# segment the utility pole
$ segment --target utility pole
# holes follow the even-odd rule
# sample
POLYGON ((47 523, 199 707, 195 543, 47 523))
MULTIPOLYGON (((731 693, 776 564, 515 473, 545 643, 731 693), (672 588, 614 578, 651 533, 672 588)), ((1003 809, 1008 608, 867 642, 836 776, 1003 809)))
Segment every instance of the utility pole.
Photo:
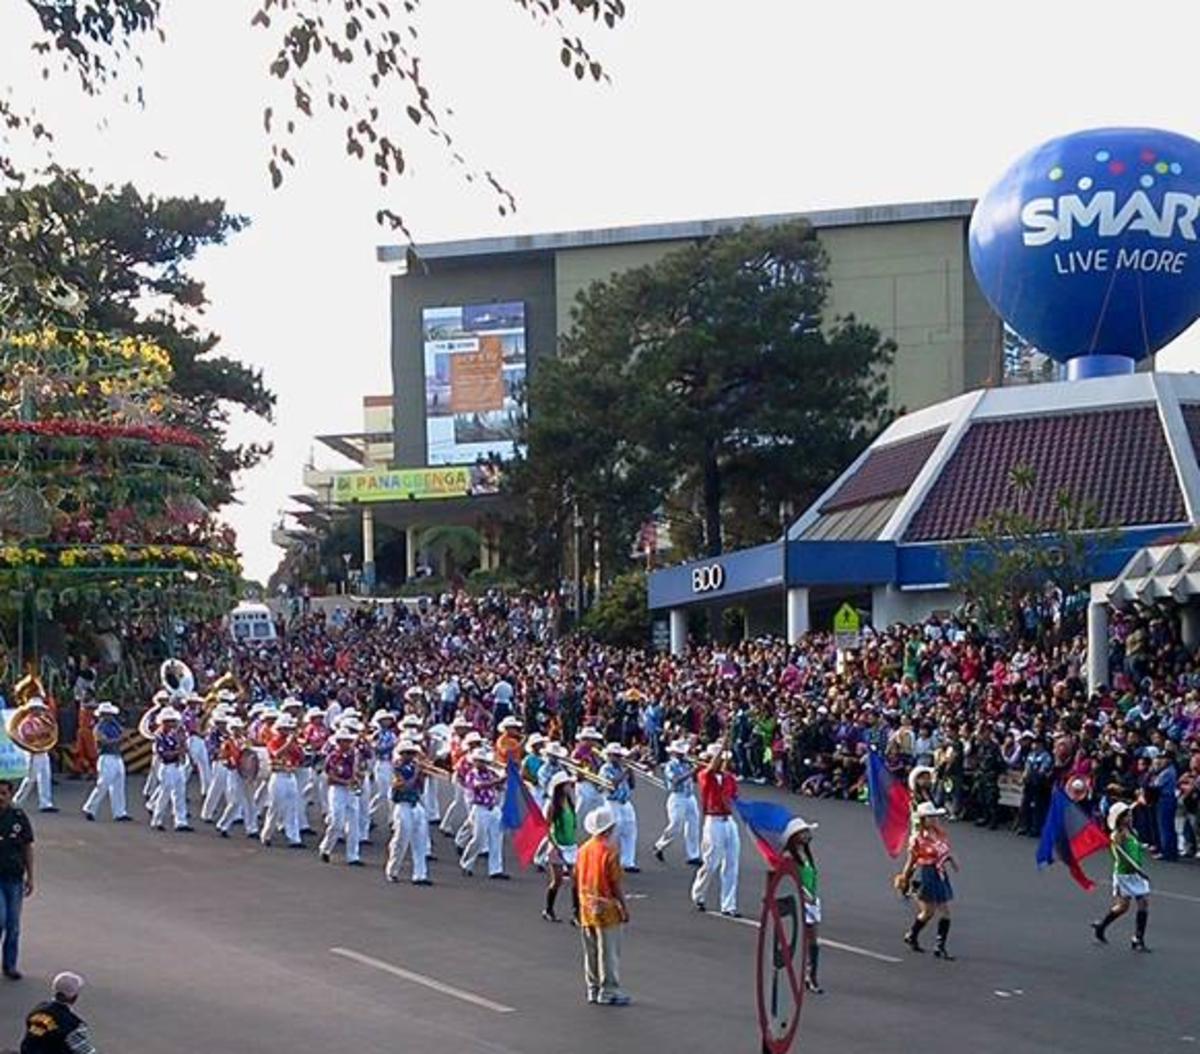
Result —
POLYGON ((572 498, 572 517, 573 539, 572 551, 573 557, 573 602, 576 626, 577 628, 582 616, 582 582, 581 559, 581 533, 583 525, 583 521, 578 509, 577 499, 572 498))

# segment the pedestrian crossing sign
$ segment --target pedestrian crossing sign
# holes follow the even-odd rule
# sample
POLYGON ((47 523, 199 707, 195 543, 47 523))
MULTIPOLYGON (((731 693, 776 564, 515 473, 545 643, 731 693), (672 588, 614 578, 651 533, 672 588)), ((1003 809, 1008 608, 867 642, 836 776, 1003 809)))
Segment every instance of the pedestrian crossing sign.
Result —
POLYGON ((847 602, 841 605, 834 615, 833 626, 835 640, 838 650, 845 650, 859 647, 861 643, 861 618, 856 608, 851 604, 847 602))

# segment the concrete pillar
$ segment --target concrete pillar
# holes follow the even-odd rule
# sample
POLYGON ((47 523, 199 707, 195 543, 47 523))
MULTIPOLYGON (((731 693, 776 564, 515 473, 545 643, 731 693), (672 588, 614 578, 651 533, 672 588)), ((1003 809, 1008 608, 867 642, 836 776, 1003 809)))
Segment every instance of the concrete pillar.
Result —
POLYGON ((406 530, 406 580, 415 579, 417 572, 417 561, 419 553, 419 548, 421 529, 410 525, 406 530))
POLYGON ((1087 680, 1089 691, 1095 691, 1101 686, 1108 686, 1109 672, 1108 608, 1106 603, 1093 600, 1089 605, 1087 621, 1087 680))
POLYGON ((685 654, 687 646, 687 613, 685 609, 671 609, 669 613, 670 651, 673 656, 681 656, 685 654))
POLYGON ((480 537, 479 552, 479 560, 480 570, 484 572, 490 571, 491 549, 489 535, 486 528, 481 528, 479 533, 480 537))
POLYGON ((1193 604, 1187 604, 1180 607, 1180 618, 1182 642, 1188 649, 1193 649, 1200 645, 1200 606, 1193 604))
POLYGON ((878 631, 883 631, 896 622, 903 620, 897 616, 898 600, 898 590, 892 585, 886 584, 873 587, 872 592, 871 625, 878 631))
POLYGON ((809 602, 809 590, 804 587, 792 587, 787 590, 786 610, 787 638, 789 643, 796 643, 810 629, 809 602))
POLYGON ((375 579, 375 546, 373 509, 368 505, 363 505, 361 515, 363 550, 363 581, 364 591, 369 595, 374 591, 375 579))

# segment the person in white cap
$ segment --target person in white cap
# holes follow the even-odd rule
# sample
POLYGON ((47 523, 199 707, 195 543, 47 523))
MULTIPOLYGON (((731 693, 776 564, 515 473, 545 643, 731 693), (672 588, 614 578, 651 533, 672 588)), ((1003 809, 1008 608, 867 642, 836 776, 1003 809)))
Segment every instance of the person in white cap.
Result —
POLYGON ((252 839, 258 836, 258 809, 254 799, 254 793, 260 774, 261 763, 254 747, 246 735, 244 723, 239 717, 234 716, 227 719, 227 736, 221 746, 218 763, 227 773, 229 792, 226 807, 217 822, 216 827, 220 835, 227 838, 232 824, 241 818, 246 837, 252 839))
POLYGON ((472 747, 465 740, 473 734, 476 744, 479 740, 478 733, 472 733, 470 721, 463 716, 457 716, 451 723, 451 736, 449 742, 449 760, 453 793, 452 802, 443 813, 439 829, 444 836, 451 837, 455 834, 455 822, 460 816, 465 816, 468 808, 461 780, 461 771, 463 759, 472 747))
MULTIPOLYGON (((597 729, 587 726, 577 732, 576 743, 570 759, 577 769, 581 769, 594 776, 597 775, 603 762, 599 754, 599 744, 603 743, 604 737, 597 729)), ((603 800, 597 785, 585 777, 577 780, 576 801, 577 814, 582 820, 591 809, 598 807, 603 800)))
POLYGON ((368 830, 381 804, 390 813, 389 801, 393 774, 393 757, 401 735, 397 728, 396 716, 392 711, 379 709, 372 716, 370 723, 373 730, 370 737, 374 755, 372 766, 373 795, 366 804, 368 830))
POLYGON ((500 798, 506 778, 491 767, 492 756, 485 748, 478 748, 471 753, 472 766, 465 776, 465 785, 469 800, 472 829, 471 837, 464 850, 460 863, 463 875, 472 876, 474 862, 482 852, 487 851, 489 879, 509 879, 503 869, 503 832, 501 826, 500 798))
POLYGON ((723 916, 738 917, 737 892, 739 869, 740 837, 737 825, 733 817, 733 802, 738 792, 736 777, 728 769, 729 754, 720 743, 713 743, 705 750, 706 764, 697 777, 701 811, 704 818, 701 850, 702 862, 691 887, 691 900, 698 911, 705 911, 707 891, 713 877, 720 875, 720 909, 723 916))
POLYGON ((421 765, 421 745, 414 740, 403 738, 396 745, 390 788, 390 796, 392 804, 392 831, 385 868, 385 876, 390 883, 399 882, 399 872, 406 853, 412 852, 412 884, 425 886, 432 884, 428 876, 429 826, 423 803, 423 785, 428 779, 421 765))
MULTIPOLYGON (((190 763, 190 771, 194 771, 198 776, 201 801, 207 796, 212 772, 208 746, 202 733, 204 699, 197 695, 185 696, 181 711, 181 724, 187 736, 187 752, 190 763)), ((185 772, 185 780, 189 778, 190 772, 185 772)))
POLYGON ((1133 807, 1126 802, 1117 802, 1110 806, 1107 817, 1113 866, 1113 901, 1110 910, 1102 920, 1092 923, 1093 934, 1098 943, 1107 944, 1106 932, 1110 924, 1128 912, 1132 904, 1136 903, 1135 931, 1130 944, 1134 951, 1144 952, 1148 950, 1145 941, 1149 910, 1150 883, 1145 861, 1145 847, 1134 832, 1132 825, 1133 807))
POLYGON ((622 927, 629 922, 629 913, 622 889, 622 870, 619 853, 615 846, 616 816, 605 806, 592 811, 583 823, 590 837, 578 851, 574 876, 579 915, 579 926, 584 952, 584 969, 588 1003, 613 1006, 627 1005, 631 998, 620 988, 620 958, 622 927))
POLYGON ((205 824, 214 824, 220 814, 222 805, 227 804, 232 793, 232 782, 234 778, 228 768, 219 763, 222 747, 228 736, 228 725, 229 713, 223 704, 218 704, 210 714, 209 731, 206 740, 206 748, 210 766, 207 792, 203 797, 200 818, 205 824))
POLYGON ((464 818, 454 835, 454 844, 460 855, 470 840, 473 830, 470 795, 467 788, 472 770, 475 768, 474 751, 486 745, 481 734, 476 731, 471 731, 463 739, 463 753, 459 762, 453 770, 457 788, 461 791, 464 811, 464 818))
POLYGON ((333 734, 330 749, 325 756, 325 773, 328 783, 328 800, 326 829, 318 849, 320 860, 329 863, 339 838, 344 838, 346 861, 348 866, 362 866, 359 853, 360 833, 359 811, 360 805, 359 789, 362 776, 360 756, 356 748, 357 734, 352 730, 343 726, 333 734))
POLYGON ((52 998, 35 1006, 25 1017, 25 1033, 21 1047, 21 1054, 98 1054, 87 1025, 74 1009, 84 985, 83 977, 73 972, 63 972, 56 975, 52 984, 52 998))
MULTIPOLYGON (((59 811, 53 800, 52 770, 49 751, 29 754, 29 773, 22 779, 14 798, 14 804, 19 806, 24 804, 36 785, 38 800, 38 811, 46 813, 54 813, 59 811)), ((31 709, 50 710, 44 700, 36 696, 29 699, 26 705, 31 709)))
POLYGON ((797 867, 804 899, 804 924, 806 932, 807 958, 805 980, 806 990, 818 994, 823 994, 824 990, 819 983, 819 959, 820 955, 819 928, 822 919, 821 904, 818 885, 818 872, 812 848, 812 833, 820 826, 797 816, 789 820, 782 833, 782 845, 797 867))
POLYGON ((616 838, 619 848, 622 866, 630 873, 636 873, 640 870, 636 863, 637 834, 638 828, 636 811, 632 799, 634 784, 633 769, 624 764, 629 752, 619 743, 608 743, 603 750, 604 763, 598 775, 610 785, 603 790, 607 805, 617 820, 616 838))
POLYGON ((918 939, 921 932, 932 920, 937 919, 937 944, 934 956, 951 962, 954 958, 946 947, 951 924, 950 909, 953 893, 948 869, 958 870, 958 866, 947 837, 937 820, 946 815, 946 811, 930 802, 923 802, 915 809, 916 826, 910 836, 908 853, 904 867, 894 880, 895 887, 902 892, 912 889, 917 906, 914 921, 903 938, 913 952, 923 952, 918 939))
MULTIPOLYGON (((547 851, 548 884, 542 918, 551 922, 559 922, 555 909, 558 892, 563 883, 567 870, 575 864, 577 857, 577 825, 573 798, 574 780, 566 771, 558 771, 547 784, 543 812, 548 824, 547 851)), ((578 906, 572 885, 573 903, 572 918, 578 923, 578 906)))
POLYGON ((123 728, 119 719, 120 711, 112 702, 104 701, 97 706, 95 732, 98 754, 96 784, 82 806, 83 813, 90 822, 95 820, 97 812, 106 795, 109 800, 111 815, 115 822, 127 822, 131 820, 126 807, 126 770, 120 748, 120 741, 123 734, 123 728))
MULTIPOLYGON (((158 714, 168 705, 169 693, 163 688, 155 693, 140 722, 140 727, 148 730, 152 739, 158 728, 158 714)), ((159 759, 156 753, 152 753, 150 767, 143 785, 142 792, 143 800, 149 810, 153 812, 153 799, 159 788, 161 772, 159 759)))
POLYGON ((260 842, 267 847, 271 846, 275 829, 282 828, 290 848, 303 849, 297 773, 303 762, 303 749, 296 736, 296 721, 289 713, 282 713, 274 723, 274 731, 267 743, 270 772, 268 784, 268 809, 260 835, 260 842))
POLYGON ((664 851, 673 841, 683 836, 686 862, 697 867, 700 863, 700 828, 699 813, 696 797, 696 769, 687 758, 689 747, 687 741, 677 740, 667 745, 666 751, 670 756, 663 768, 663 776, 667 789, 666 807, 668 823, 655 844, 654 855, 659 862, 664 862, 664 851))
POLYGON ((173 706, 166 706, 158 714, 159 728, 154 740, 153 751, 159 762, 160 786, 152 799, 153 807, 151 826, 156 830, 163 831, 168 803, 171 807, 176 831, 189 832, 193 830, 189 822, 185 765, 187 757, 187 737, 180 724, 181 716, 173 706))

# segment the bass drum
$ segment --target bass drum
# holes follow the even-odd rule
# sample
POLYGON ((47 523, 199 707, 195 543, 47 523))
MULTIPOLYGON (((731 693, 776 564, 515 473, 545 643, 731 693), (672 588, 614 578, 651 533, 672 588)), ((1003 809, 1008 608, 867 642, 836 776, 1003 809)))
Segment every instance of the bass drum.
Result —
POLYGON ((256 748, 246 748, 242 752, 238 765, 238 774, 244 780, 251 783, 258 781, 261 766, 261 761, 256 748))

